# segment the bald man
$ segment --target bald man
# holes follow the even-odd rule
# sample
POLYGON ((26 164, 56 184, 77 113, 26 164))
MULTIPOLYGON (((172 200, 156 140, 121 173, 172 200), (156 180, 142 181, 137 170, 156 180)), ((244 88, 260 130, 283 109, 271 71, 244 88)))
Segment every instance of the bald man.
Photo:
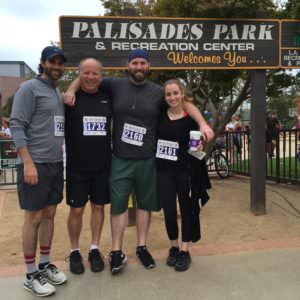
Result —
POLYGON ((68 222, 68 230, 71 244, 70 263, 70 271, 75 274, 80 274, 84 272, 84 266, 82 257, 80 252, 79 241, 82 225, 82 218, 86 204, 89 200, 91 208, 91 216, 90 220, 91 230, 91 243, 88 258, 92 272, 99 272, 103 270, 104 266, 103 258, 99 250, 99 244, 104 218, 104 205, 109 203, 109 193, 108 184, 111 156, 111 133, 110 124, 112 111, 111 108, 111 96, 99 88, 101 80, 101 63, 97 60, 92 58, 88 58, 81 61, 79 67, 79 72, 80 88, 76 95, 77 100, 75 106, 70 107, 66 106, 65 130, 67 163, 66 167, 67 175, 67 203, 70 207, 68 222))

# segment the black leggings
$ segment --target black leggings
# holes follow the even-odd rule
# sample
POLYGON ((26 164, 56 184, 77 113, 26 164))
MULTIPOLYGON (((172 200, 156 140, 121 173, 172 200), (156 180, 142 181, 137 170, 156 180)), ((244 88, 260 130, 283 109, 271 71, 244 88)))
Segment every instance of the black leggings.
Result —
POLYGON ((190 189, 189 186, 189 177, 187 173, 181 172, 176 172, 158 171, 158 196, 164 212, 165 222, 167 233, 170 240, 177 240, 178 238, 177 208, 176 203, 176 196, 178 196, 179 203, 181 215, 181 222, 182 242, 191 242, 191 229, 192 207, 192 203, 189 194, 190 189))

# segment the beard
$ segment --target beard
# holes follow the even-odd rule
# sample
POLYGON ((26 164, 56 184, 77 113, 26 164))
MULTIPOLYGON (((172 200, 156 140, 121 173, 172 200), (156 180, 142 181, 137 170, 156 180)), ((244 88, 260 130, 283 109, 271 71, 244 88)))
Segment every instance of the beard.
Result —
POLYGON ((57 69, 55 69, 44 67, 43 73, 47 76, 50 80, 55 82, 56 81, 62 76, 63 72, 61 70, 57 69))
POLYGON ((144 82, 146 79, 149 73, 149 70, 143 71, 145 72, 141 71, 133 71, 129 69, 128 72, 133 81, 139 84, 144 82))

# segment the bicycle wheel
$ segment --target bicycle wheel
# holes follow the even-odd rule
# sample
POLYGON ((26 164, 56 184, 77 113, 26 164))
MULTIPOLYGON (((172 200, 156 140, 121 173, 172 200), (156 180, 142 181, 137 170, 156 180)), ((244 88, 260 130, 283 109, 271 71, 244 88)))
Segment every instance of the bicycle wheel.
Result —
POLYGON ((219 177, 223 178, 227 178, 229 175, 229 168, 227 160, 225 156, 221 153, 217 153, 215 157, 215 165, 216 171, 219 176, 219 177))
POLYGON ((207 167, 211 167, 213 163, 212 157, 210 157, 212 156, 208 157, 206 161, 206 165, 207 167))

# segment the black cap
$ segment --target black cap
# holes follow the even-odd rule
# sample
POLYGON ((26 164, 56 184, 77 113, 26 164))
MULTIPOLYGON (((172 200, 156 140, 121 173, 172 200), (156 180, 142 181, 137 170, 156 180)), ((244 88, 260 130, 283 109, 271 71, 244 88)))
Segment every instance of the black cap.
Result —
POLYGON ((48 60, 49 60, 56 56, 61 56, 64 60, 65 61, 67 60, 64 54, 63 50, 55 46, 48 46, 44 48, 41 55, 41 59, 48 60))
POLYGON ((136 58, 143 58, 149 62, 150 57, 149 53, 142 49, 137 48, 133 50, 129 53, 128 58, 128 63, 130 63, 130 61, 136 58))

